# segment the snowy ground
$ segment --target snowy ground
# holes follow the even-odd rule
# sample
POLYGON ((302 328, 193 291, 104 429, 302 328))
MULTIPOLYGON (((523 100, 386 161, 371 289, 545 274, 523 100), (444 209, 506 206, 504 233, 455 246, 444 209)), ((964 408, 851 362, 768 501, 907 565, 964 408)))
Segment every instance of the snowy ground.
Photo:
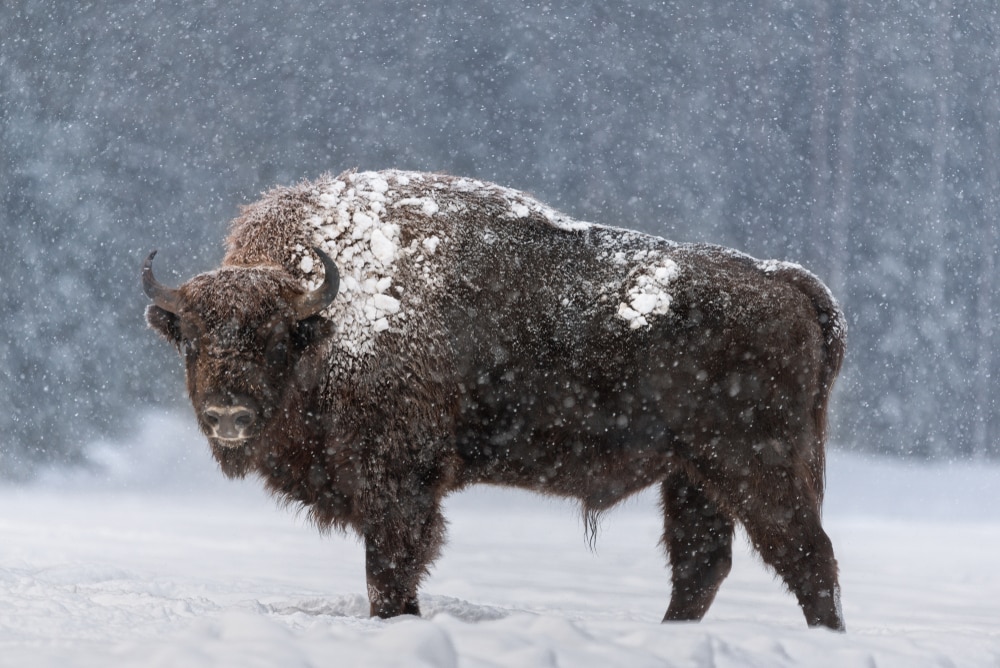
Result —
POLYGON ((653 496, 637 498, 605 517, 596 553, 589 552, 578 513, 572 504, 485 488, 456 496, 449 502, 450 542, 423 590, 424 619, 404 618, 387 622, 367 619, 362 551, 353 537, 323 536, 289 510, 279 508, 252 482, 224 482, 187 422, 151 416, 144 432, 129 448, 94 447, 100 470, 90 475, 52 476, 30 487, 0 487, 0 666, 283 666, 604 666, 840 666, 1000 666, 1000 470, 966 465, 920 469, 832 455, 825 520, 840 560, 847 635, 807 629, 798 607, 741 542, 733 571, 703 623, 659 625, 669 596, 669 582, 658 543, 658 520, 653 496))

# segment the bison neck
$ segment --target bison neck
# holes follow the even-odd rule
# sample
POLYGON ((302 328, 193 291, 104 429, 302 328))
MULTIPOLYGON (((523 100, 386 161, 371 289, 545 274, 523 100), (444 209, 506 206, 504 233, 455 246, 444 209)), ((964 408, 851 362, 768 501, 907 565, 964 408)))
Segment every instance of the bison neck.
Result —
POLYGON ((320 529, 341 528, 358 525, 354 503, 355 487, 350 481, 356 479, 358 462, 356 440, 348 437, 348 431, 338 424, 337 413, 331 412, 329 392, 318 376, 298 378, 260 439, 260 446, 252 466, 270 491, 285 502, 303 505, 312 520, 320 529))

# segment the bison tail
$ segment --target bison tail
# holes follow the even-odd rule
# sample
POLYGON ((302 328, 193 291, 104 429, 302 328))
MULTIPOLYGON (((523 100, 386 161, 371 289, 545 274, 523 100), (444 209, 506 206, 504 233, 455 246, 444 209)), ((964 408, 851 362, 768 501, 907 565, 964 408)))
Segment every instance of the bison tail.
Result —
POLYGON ((774 275, 793 285, 811 300, 824 337, 824 359, 814 404, 814 421, 817 431, 817 441, 807 465, 818 500, 822 502, 825 485, 825 451, 828 405, 833 386, 841 368, 846 351, 847 324, 845 316, 833 294, 817 276, 797 265, 781 263, 779 267, 772 270, 774 275))

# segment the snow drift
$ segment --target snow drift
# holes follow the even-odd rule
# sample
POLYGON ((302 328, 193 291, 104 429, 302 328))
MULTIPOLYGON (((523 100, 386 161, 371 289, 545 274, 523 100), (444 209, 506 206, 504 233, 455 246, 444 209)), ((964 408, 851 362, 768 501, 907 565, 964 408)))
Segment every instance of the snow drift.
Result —
POLYGON ((923 468, 835 454, 830 459, 826 522, 839 550, 848 634, 803 629, 799 608, 741 542, 732 572, 703 623, 659 625, 669 594, 669 576, 657 544, 660 532, 655 499, 645 494, 606 515, 594 553, 588 550, 576 506, 523 493, 481 487, 449 500, 449 546, 423 589, 424 619, 371 620, 366 615, 363 550, 354 538, 319 535, 303 518, 276 506, 253 481, 234 483, 221 479, 190 419, 152 415, 131 444, 96 444, 89 449, 96 470, 86 473, 52 473, 34 486, 0 488, 0 665, 21 666, 478 666, 929 666, 993 666, 1000 661, 1000 470, 968 465, 923 468))

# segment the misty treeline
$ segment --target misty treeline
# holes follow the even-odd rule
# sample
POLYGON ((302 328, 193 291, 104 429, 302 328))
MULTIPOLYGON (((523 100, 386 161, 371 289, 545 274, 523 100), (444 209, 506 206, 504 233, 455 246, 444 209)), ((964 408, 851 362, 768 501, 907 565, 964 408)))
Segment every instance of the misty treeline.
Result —
POLYGON ((832 412, 835 447, 920 457, 998 457, 996 309, 1000 140, 999 19, 995 3, 970 0, 908 1, 607 2, 599 0, 470 3, 463 0, 288 3, 258 0, 193 2, 5 0, 0 9, 0 219, 4 239, 0 261, 0 471, 9 478, 27 475, 42 462, 81 462, 82 446, 95 439, 124 437, 147 407, 184 407, 180 362, 145 326, 137 271, 146 252, 159 247, 159 277, 173 284, 220 261, 226 222, 267 187, 354 167, 434 170, 487 179, 524 190, 580 219, 646 230, 676 240, 722 243, 761 257, 798 260, 831 285, 850 318, 849 353, 832 412))

